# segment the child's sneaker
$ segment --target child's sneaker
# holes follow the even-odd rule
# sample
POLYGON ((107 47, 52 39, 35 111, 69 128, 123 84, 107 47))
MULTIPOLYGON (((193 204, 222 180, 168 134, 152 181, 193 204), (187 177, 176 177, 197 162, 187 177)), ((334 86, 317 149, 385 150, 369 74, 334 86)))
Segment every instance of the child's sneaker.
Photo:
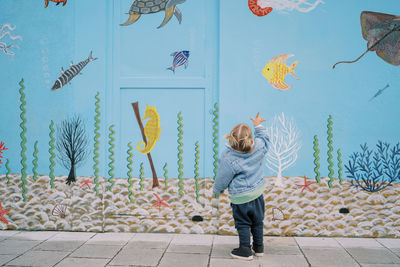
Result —
POLYGON ((233 249, 230 255, 234 258, 244 260, 248 260, 248 261, 253 259, 253 255, 250 247, 242 246, 241 246, 238 248, 233 249))
POLYGON ((263 257, 264 253, 264 247, 263 245, 259 245, 253 244, 253 250, 255 254, 255 256, 259 257, 263 257))

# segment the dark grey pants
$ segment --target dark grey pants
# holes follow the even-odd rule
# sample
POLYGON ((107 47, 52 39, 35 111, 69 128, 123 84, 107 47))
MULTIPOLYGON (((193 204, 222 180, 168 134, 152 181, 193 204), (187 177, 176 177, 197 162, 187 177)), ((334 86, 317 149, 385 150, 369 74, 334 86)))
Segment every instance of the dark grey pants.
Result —
POLYGON ((263 245, 263 225, 265 209, 265 204, 263 194, 260 197, 247 203, 241 204, 231 204, 235 226, 238 232, 239 236, 239 240, 240 246, 250 246, 250 230, 253 237, 253 243, 257 245, 263 245))

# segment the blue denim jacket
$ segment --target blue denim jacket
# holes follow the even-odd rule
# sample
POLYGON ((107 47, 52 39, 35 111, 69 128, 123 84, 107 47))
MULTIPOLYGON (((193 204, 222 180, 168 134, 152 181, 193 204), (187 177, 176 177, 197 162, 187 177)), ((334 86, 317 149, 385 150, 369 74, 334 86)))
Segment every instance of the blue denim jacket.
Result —
POLYGON ((269 139, 265 127, 261 125, 255 127, 254 147, 252 151, 247 153, 243 153, 235 150, 227 145, 227 149, 223 152, 219 161, 219 165, 215 181, 213 187, 213 193, 218 194, 223 193, 227 187, 230 195, 238 195, 247 193, 252 191, 263 185, 265 181, 264 170, 264 157, 267 152, 269 139))

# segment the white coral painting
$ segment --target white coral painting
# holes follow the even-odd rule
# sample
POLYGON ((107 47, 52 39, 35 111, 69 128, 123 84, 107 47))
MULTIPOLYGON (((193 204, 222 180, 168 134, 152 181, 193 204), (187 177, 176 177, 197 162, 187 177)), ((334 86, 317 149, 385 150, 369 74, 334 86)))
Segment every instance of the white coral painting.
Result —
POLYGON ((266 156, 266 165, 277 177, 275 185, 278 186, 283 186, 282 172, 290 167, 294 165, 298 157, 298 152, 301 148, 301 144, 299 141, 300 132, 294 122, 293 118, 287 118, 283 112, 281 115, 275 116, 271 126, 267 128, 267 132, 270 140, 270 143, 268 148, 268 152, 266 156))

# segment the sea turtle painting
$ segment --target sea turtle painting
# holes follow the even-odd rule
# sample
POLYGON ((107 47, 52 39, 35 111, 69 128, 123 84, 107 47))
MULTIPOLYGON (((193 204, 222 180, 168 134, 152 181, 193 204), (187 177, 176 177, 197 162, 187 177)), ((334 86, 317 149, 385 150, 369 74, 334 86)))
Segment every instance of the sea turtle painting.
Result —
POLYGON ((138 20, 142 14, 147 14, 156 13, 161 11, 165 11, 165 16, 163 22, 156 28, 160 28, 167 24, 172 17, 172 15, 175 15, 180 24, 182 20, 182 14, 180 10, 175 6, 184 2, 187 0, 135 0, 131 6, 129 12, 129 19, 124 23, 120 26, 126 26, 132 24, 138 20))

